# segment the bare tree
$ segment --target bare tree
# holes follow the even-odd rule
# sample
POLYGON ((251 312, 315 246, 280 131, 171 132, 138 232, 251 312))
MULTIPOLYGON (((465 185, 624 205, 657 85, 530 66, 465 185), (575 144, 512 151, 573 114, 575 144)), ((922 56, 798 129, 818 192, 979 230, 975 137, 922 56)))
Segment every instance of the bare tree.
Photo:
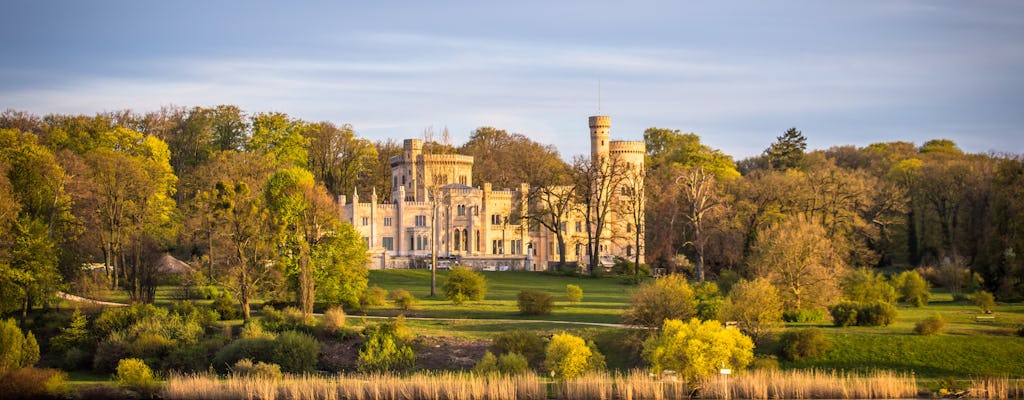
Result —
POLYGON ((696 256, 695 271, 698 282, 703 282, 705 278, 705 268, 704 257, 707 238, 705 234, 705 223, 721 205, 715 189, 715 180, 713 175, 706 173, 703 167, 697 167, 689 170, 676 179, 681 188, 681 192, 687 204, 684 216, 689 223, 693 236, 687 243, 693 246, 696 256))
POLYGON ((528 216, 530 219, 554 234, 556 241, 559 260, 558 264, 559 268, 564 267, 566 250, 565 239, 566 232, 562 230, 561 226, 577 208, 575 201, 577 197, 576 187, 572 185, 545 185, 534 188, 530 191, 533 206, 528 216))
POLYGON ((600 258, 602 251, 601 241, 607 234, 609 219, 614 204, 613 193, 619 190, 625 176, 623 164, 615 158, 601 157, 588 158, 584 157, 577 157, 574 161, 573 169, 574 171, 577 195, 584 207, 584 218, 588 244, 586 251, 588 258, 588 272, 592 273, 600 264, 600 258))
POLYGON ((645 183, 647 172, 643 165, 628 165, 623 171, 625 178, 622 186, 623 190, 621 198, 623 205, 623 214, 634 228, 631 231, 634 250, 634 275, 639 275, 640 258, 644 247, 643 239, 646 232, 645 225, 645 207, 646 187, 645 183))

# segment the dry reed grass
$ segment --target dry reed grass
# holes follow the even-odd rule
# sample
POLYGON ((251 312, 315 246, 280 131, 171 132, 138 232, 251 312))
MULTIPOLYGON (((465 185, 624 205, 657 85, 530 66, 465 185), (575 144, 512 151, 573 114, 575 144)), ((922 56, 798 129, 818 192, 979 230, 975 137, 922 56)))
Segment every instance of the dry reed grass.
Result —
POLYGON ((290 376, 277 380, 254 377, 234 376, 228 379, 220 379, 212 375, 195 375, 173 376, 166 381, 165 399, 256 400, 339 400, 343 399, 362 400, 513 400, 517 399, 538 400, 547 398, 546 383, 535 375, 501 376, 477 376, 472 374, 450 373, 429 373, 405 377, 387 374, 371 375, 342 375, 334 377, 308 376, 290 376))
POLYGON ((1024 380, 1020 379, 1011 379, 1007 377, 999 377, 995 378, 986 378, 973 380, 967 393, 967 397, 979 399, 1017 399, 1024 398, 1024 380))

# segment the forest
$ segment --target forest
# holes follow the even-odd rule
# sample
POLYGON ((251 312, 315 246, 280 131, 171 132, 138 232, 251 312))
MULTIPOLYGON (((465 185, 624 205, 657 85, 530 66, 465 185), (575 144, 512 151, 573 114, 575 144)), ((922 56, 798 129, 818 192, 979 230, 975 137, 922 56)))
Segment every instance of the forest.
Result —
MULTIPOLYGON (((0 114, 0 306, 0 311, 22 313, 51 301, 58 289, 85 294, 102 287, 124 288, 137 302, 151 302, 157 285, 157 259, 168 253, 199 267, 189 278, 196 287, 215 283, 230 288, 247 319, 251 300, 258 298, 295 302, 307 313, 316 301, 354 305, 367 286, 364 246, 350 226, 339 222, 334 201, 338 195, 375 191, 387 202, 391 192, 388 159, 402 151, 396 140, 372 141, 359 137, 351 125, 304 121, 279 112, 249 113, 231 105, 211 107, 170 107, 142 114, 127 110, 89 115, 36 115, 11 109, 0 114), (83 265, 103 270, 102 275, 84 273, 83 265)), ((895 272, 913 268, 956 293, 960 287, 984 288, 1003 300, 1020 300, 1024 292, 1024 218, 1024 159, 1018 154, 968 154, 950 140, 936 139, 919 145, 899 141, 807 151, 805 135, 794 127, 778 136, 767 134, 764 153, 739 161, 702 143, 697 134, 653 127, 644 132, 647 151, 644 192, 646 221, 642 226, 647 264, 702 281, 724 275, 754 278, 774 269, 793 271, 825 265, 827 271, 867 269, 895 272)), ((580 180, 580 159, 568 164, 552 146, 535 143, 527 135, 481 126, 461 145, 451 144, 447 130, 423 130, 427 151, 475 155, 474 180, 510 188, 523 181, 538 189, 580 180)), ((840 290, 838 278, 815 283, 812 288, 789 287, 790 301, 816 303, 840 290)), ((550 210, 531 210, 529 215, 542 225, 550 210)))

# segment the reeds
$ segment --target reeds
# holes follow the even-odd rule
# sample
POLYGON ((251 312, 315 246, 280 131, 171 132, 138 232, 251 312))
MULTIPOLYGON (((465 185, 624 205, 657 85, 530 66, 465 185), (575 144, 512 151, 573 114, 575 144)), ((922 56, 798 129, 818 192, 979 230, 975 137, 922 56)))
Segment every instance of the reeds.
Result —
POLYGON ((1007 377, 995 377, 972 380, 971 386, 968 390, 967 397, 981 399, 1015 399, 1024 398, 1024 380, 1018 379, 1011 379, 1007 377))
POLYGON ((278 380, 255 377, 234 376, 227 379, 220 379, 212 375, 195 375, 173 376, 167 379, 165 397, 169 399, 260 400, 339 400, 343 399, 362 400, 513 400, 517 399, 540 400, 548 397, 544 381, 535 375, 526 374, 515 376, 479 376, 466 373, 429 373, 404 377, 386 374, 372 375, 341 375, 334 377, 304 376, 289 376, 278 380))
POLYGON ((732 398, 738 399, 884 399, 917 397, 918 392, 916 380, 913 374, 878 371, 863 374, 859 373, 813 370, 793 370, 789 371, 771 370, 754 370, 731 376, 705 380, 700 383, 700 397, 712 399, 732 398))

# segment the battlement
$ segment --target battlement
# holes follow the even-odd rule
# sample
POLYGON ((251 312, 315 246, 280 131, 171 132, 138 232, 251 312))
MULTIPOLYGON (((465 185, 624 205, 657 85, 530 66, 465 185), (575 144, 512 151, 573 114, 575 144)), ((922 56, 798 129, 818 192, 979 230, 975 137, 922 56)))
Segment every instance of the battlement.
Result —
POLYGON ((438 163, 456 163, 471 164, 474 162, 474 158, 471 156, 455 154, 423 154, 422 157, 425 162, 438 163))
POLYGON ((610 116, 589 116, 589 124, 590 128, 610 128, 610 116))
POLYGON ((645 142, 641 141, 610 141, 609 146, 609 151, 613 153, 646 153, 646 146, 645 142))

